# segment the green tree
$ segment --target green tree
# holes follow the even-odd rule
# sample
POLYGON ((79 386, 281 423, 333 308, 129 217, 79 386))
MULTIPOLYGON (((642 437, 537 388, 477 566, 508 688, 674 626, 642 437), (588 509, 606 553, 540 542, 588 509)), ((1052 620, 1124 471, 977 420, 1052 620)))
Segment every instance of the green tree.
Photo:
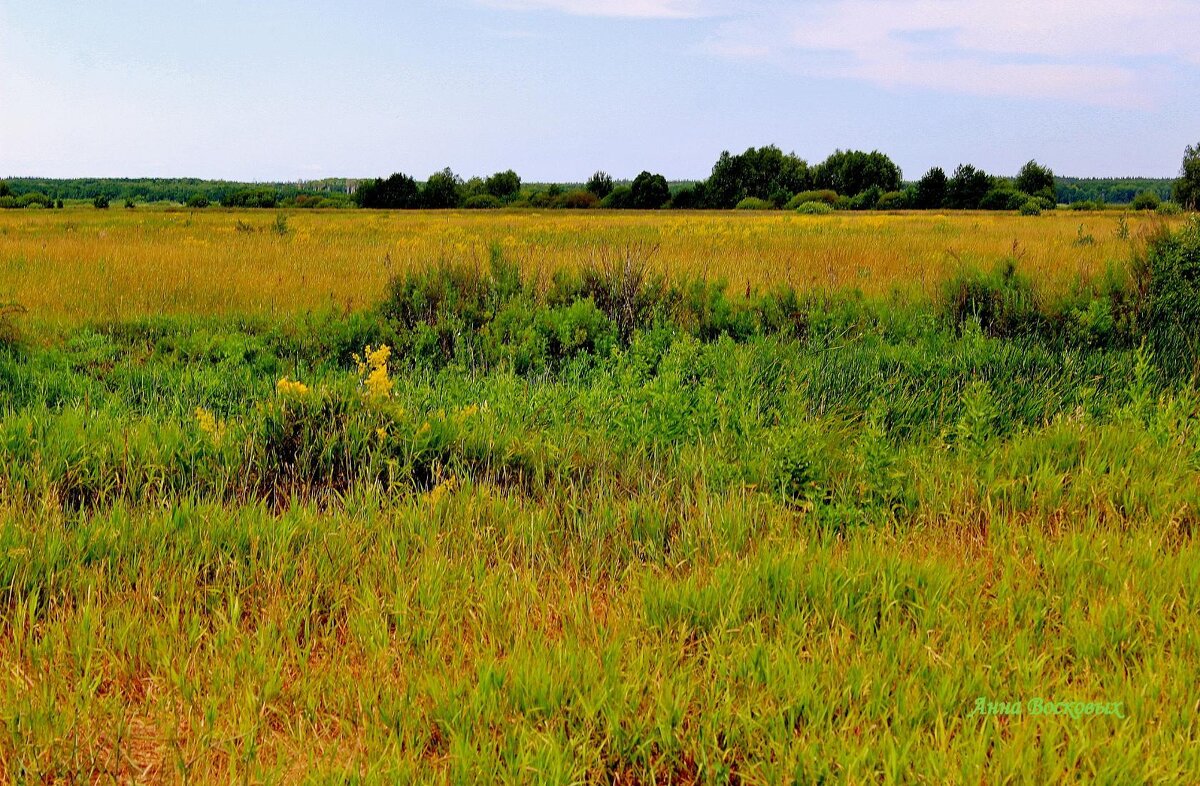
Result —
POLYGON ((0 181, 0 197, 12 196, 12 191, 7 182, 5 181, 0 181))
POLYGON ((933 167, 921 178, 916 187, 914 206, 919 209, 939 209, 945 206, 947 197, 948 179, 943 169, 939 167, 933 167))
POLYGON ((752 147, 737 156, 724 151, 714 165, 710 176, 705 185, 705 194, 708 206, 720 209, 732 208, 745 199, 752 198, 781 203, 787 202, 794 194, 811 187, 811 176, 807 162, 793 154, 784 154, 777 146, 767 146, 757 149, 752 147))
POLYGON ((596 171, 587 182, 585 189, 593 194, 598 198, 602 200, 613 192, 614 186, 613 178, 607 172, 601 171, 596 171))
POLYGON ((654 174, 643 170, 633 182, 631 186, 631 208, 648 210, 661 208, 671 197, 668 184, 664 176, 660 174, 654 174))
POLYGON ((1174 183, 1173 192, 1175 201, 1187 208, 1194 209, 1200 206, 1200 142, 1196 145, 1186 148, 1182 164, 1180 178, 1174 183))
POLYGON ((984 198, 993 187, 993 179, 983 171, 969 164, 962 164, 957 167, 953 176, 948 182, 946 203, 948 207, 956 209, 978 209, 984 198))
POLYGON ((1014 184, 1017 190, 1033 196, 1045 196, 1051 199, 1056 199, 1056 180, 1053 171, 1047 167, 1040 166, 1035 160, 1030 160, 1020 170, 1014 184))
POLYGON ((457 208, 462 203, 462 194, 463 182, 449 167, 432 175, 428 179, 422 192, 423 203, 426 208, 437 209, 457 208))
POLYGON ((361 185, 355 195, 355 200, 361 207, 379 209, 415 209, 421 207, 421 194, 416 182, 412 177, 401 173, 395 173, 385 180, 378 179, 361 185))
POLYGON ((817 188, 831 189, 844 196, 855 196, 874 186, 884 193, 901 190, 902 171, 889 157, 879 152, 845 151, 837 150, 813 170, 813 179, 817 188))
POLYGON ((492 175, 486 180, 485 187, 487 193, 504 201, 512 201, 521 190, 521 178, 512 169, 492 175))

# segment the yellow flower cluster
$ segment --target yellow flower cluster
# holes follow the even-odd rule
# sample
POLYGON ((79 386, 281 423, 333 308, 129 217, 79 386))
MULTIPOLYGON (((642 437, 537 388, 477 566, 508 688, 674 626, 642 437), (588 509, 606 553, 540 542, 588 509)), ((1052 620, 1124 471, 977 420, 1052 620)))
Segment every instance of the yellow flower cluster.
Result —
POLYGON ((436 506, 448 493, 452 493, 457 487, 458 484, 456 476, 451 475, 426 494, 426 499, 431 506, 436 506))
POLYGON ((310 392, 310 388, 299 381, 291 381, 285 376, 278 381, 276 387, 277 392, 282 395, 288 395, 299 396, 304 395, 310 392))
POLYGON ((390 397, 394 384, 389 375, 387 365, 391 352, 390 346, 383 345, 373 350, 371 346, 367 345, 362 356, 355 355, 362 386, 368 398, 373 399, 378 399, 390 397))
POLYGON ((195 409, 195 416, 200 429, 211 437, 215 443, 220 443, 223 439, 226 429, 226 425, 224 421, 219 420, 209 411, 200 406, 195 409))

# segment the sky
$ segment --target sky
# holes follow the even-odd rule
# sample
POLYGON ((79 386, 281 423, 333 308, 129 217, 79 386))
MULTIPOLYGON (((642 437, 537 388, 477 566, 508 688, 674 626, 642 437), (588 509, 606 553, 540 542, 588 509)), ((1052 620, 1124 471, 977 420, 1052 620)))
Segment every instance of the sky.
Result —
POLYGON ((581 181, 600 168, 621 179, 648 169, 674 179, 704 178, 721 151, 773 144, 815 163, 837 148, 886 151, 912 180, 930 168, 968 162, 997 174, 1013 174, 1032 157, 1061 175, 1174 177, 1186 146, 1200 141, 1200 2, 1196 0, 477 0, 345 0, 335 3, 300 0, 0 0, 0 176, 89 177, 185 176, 267 181, 386 175, 398 170, 421 178, 448 165, 465 178, 513 168, 527 181, 581 181))

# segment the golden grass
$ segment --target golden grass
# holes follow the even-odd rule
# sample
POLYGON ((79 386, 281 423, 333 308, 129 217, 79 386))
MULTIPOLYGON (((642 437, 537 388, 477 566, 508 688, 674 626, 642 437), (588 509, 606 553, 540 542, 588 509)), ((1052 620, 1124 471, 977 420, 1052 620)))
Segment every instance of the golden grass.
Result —
POLYGON ((17 303, 28 309, 30 322, 68 326, 96 320, 120 320, 155 314, 287 314, 329 306, 359 308, 378 300, 389 277, 399 271, 449 258, 486 263, 493 243, 528 270, 545 274, 614 253, 650 254, 653 264, 669 273, 725 279, 734 290, 785 283, 806 291, 857 289, 868 295, 885 295, 897 289, 909 294, 927 292, 963 264, 989 265, 1016 254, 1022 269, 1050 291, 1066 288, 1079 276, 1101 273, 1108 263, 1126 259, 1136 238, 1160 217, 1128 215, 1131 240, 1117 237, 1119 213, 1058 212, 1034 218, 992 213, 841 214, 819 218, 788 213, 599 212, 466 212, 291 211, 286 235, 274 231, 276 214, 268 211, 75 210, 0 211, 0 303, 17 303), (1076 244, 1081 228, 1095 243, 1076 244))

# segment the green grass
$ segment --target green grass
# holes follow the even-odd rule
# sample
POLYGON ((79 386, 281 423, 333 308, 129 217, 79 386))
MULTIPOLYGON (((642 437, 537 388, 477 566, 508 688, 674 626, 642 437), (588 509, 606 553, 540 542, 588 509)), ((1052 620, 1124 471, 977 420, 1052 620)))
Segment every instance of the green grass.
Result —
POLYGON ((1163 370, 1150 352, 1043 329, 995 335, 922 305, 854 299, 801 303, 780 293, 738 306, 703 288, 660 294, 669 311, 612 296, 604 281, 566 283, 537 298, 496 278, 445 283, 436 275, 393 291, 382 310, 270 320, 176 318, 93 325, 0 348, 0 774, 13 782, 611 782, 616 783, 1189 782, 1200 769, 1195 685, 1200 674, 1200 550, 1200 396, 1186 379, 1163 370), (1120 703, 1124 717, 972 715, 978 700, 1120 703), (391 396, 372 395, 351 355, 385 341, 394 347, 391 396), (276 387, 284 376, 309 392, 276 387))

